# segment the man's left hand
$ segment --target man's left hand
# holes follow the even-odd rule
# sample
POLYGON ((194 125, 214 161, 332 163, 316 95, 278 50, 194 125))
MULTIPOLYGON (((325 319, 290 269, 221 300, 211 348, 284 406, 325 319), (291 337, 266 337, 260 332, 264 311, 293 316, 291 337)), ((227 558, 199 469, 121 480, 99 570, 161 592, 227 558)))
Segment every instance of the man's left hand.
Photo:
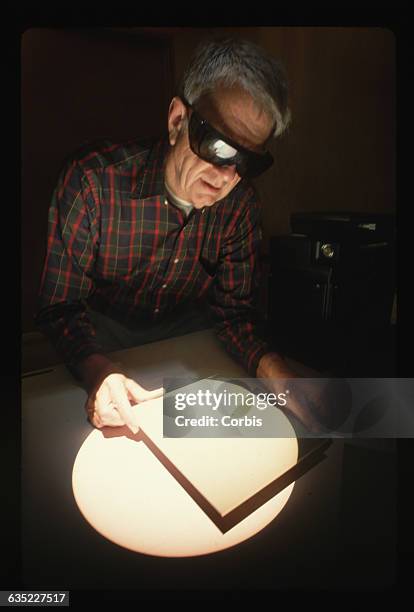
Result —
POLYGON ((319 372, 315 372, 304 379, 277 353, 267 353, 261 358, 256 374, 269 389, 273 393, 277 394, 285 391, 288 385, 291 393, 286 408, 312 433, 325 433, 333 431, 343 424, 349 414, 351 399, 349 395, 349 388, 345 380, 323 378, 319 372), (287 386, 286 380, 290 381, 287 386))

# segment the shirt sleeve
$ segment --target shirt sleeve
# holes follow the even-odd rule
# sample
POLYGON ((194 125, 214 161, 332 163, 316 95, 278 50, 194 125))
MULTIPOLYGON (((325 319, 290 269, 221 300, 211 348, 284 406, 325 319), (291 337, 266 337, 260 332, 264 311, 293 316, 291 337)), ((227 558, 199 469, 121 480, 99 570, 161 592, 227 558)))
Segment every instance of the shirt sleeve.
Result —
POLYGON ((259 251, 262 235, 260 224, 260 207, 256 194, 250 187, 243 206, 237 206, 229 229, 225 234, 221 248, 220 262, 217 270, 210 297, 210 309, 217 336, 231 355, 246 369, 250 376, 255 377, 260 358, 270 350, 268 342, 264 338, 265 324, 259 312, 258 301, 260 277, 259 260, 259 251))
POLYGON ((97 250, 99 243, 96 214, 96 207, 91 186, 87 177, 77 161, 73 159, 67 163, 61 173, 50 204, 48 219, 48 236, 47 249, 39 291, 35 322, 39 329, 46 335, 71 371, 76 375, 74 368, 78 362, 93 353, 104 353, 103 348, 95 341, 95 331, 87 315, 86 299, 94 289, 93 274, 97 250))

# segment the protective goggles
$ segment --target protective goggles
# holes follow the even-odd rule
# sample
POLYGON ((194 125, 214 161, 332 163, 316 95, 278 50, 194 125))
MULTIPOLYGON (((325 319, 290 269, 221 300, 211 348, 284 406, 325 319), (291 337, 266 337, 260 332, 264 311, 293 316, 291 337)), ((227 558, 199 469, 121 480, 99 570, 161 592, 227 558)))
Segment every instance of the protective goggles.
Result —
POLYGON ((194 110, 192 106, 186 103, 192 110, 189 125, 189 139, 191 150, 199 157, 204 160, 217 166, 228 166, 235 165, 238 173, 241 178, 251 178, 256 177, 269 168, 273 163, 273 157, 269 152, 257 153, 247 149, 241 146, 222 134, 214 128, 194 110))

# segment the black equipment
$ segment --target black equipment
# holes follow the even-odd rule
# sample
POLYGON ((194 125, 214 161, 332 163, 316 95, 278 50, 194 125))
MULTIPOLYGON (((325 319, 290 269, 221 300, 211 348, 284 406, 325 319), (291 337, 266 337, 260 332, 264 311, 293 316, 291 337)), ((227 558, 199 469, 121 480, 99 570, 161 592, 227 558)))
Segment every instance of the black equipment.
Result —
POLYGON ((313 212, 315 213, 294 213, 291 217, 292 234, 272 237, 270 243, 269 323, 275 346, 280 346, 282 351, 319 369, 329 370, 348 376, 393 376, 395 363, 390 353, 395 326, 390 325, 396 286, 395 253, 395 216, 390 214, 313 212))

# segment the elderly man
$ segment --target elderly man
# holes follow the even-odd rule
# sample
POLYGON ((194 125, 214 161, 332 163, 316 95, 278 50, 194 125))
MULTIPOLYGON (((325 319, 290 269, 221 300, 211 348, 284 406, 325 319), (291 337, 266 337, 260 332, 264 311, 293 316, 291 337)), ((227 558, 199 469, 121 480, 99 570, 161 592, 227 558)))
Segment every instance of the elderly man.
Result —
POLYGON ((96 427, 128 425, 133 431, 138 430, 129 401, 141 402, 157 395, 159 391, 149 392, 124 374, 106 355, 112 349, 147 342, 197 328, 197 322, 190 323, 198 303, 205 298, 218 336, 232 356, 244 365, 250 376, 269 378, 294 376, 280 356, 272 350, 261 335, 256 310, 258 248, 261 240, 259 202, 250 180, 263 172, 273 163, 267 146, 271 138, 281 135, 289 121, 286 82, 279 64, 254 45, 245 41, 227 40, 208 43, 199 48, 184 76, 179 94, 171 100, 168 116, 168 138, 153 142, 128 141, 120 144, 109 142, 86 146, 69 161, 62 173, 50 207, 48 247, 39 295, 38 326, 49 337, 71 371, 84 385, 88 394, 87 408, 90 420, 96 427))

